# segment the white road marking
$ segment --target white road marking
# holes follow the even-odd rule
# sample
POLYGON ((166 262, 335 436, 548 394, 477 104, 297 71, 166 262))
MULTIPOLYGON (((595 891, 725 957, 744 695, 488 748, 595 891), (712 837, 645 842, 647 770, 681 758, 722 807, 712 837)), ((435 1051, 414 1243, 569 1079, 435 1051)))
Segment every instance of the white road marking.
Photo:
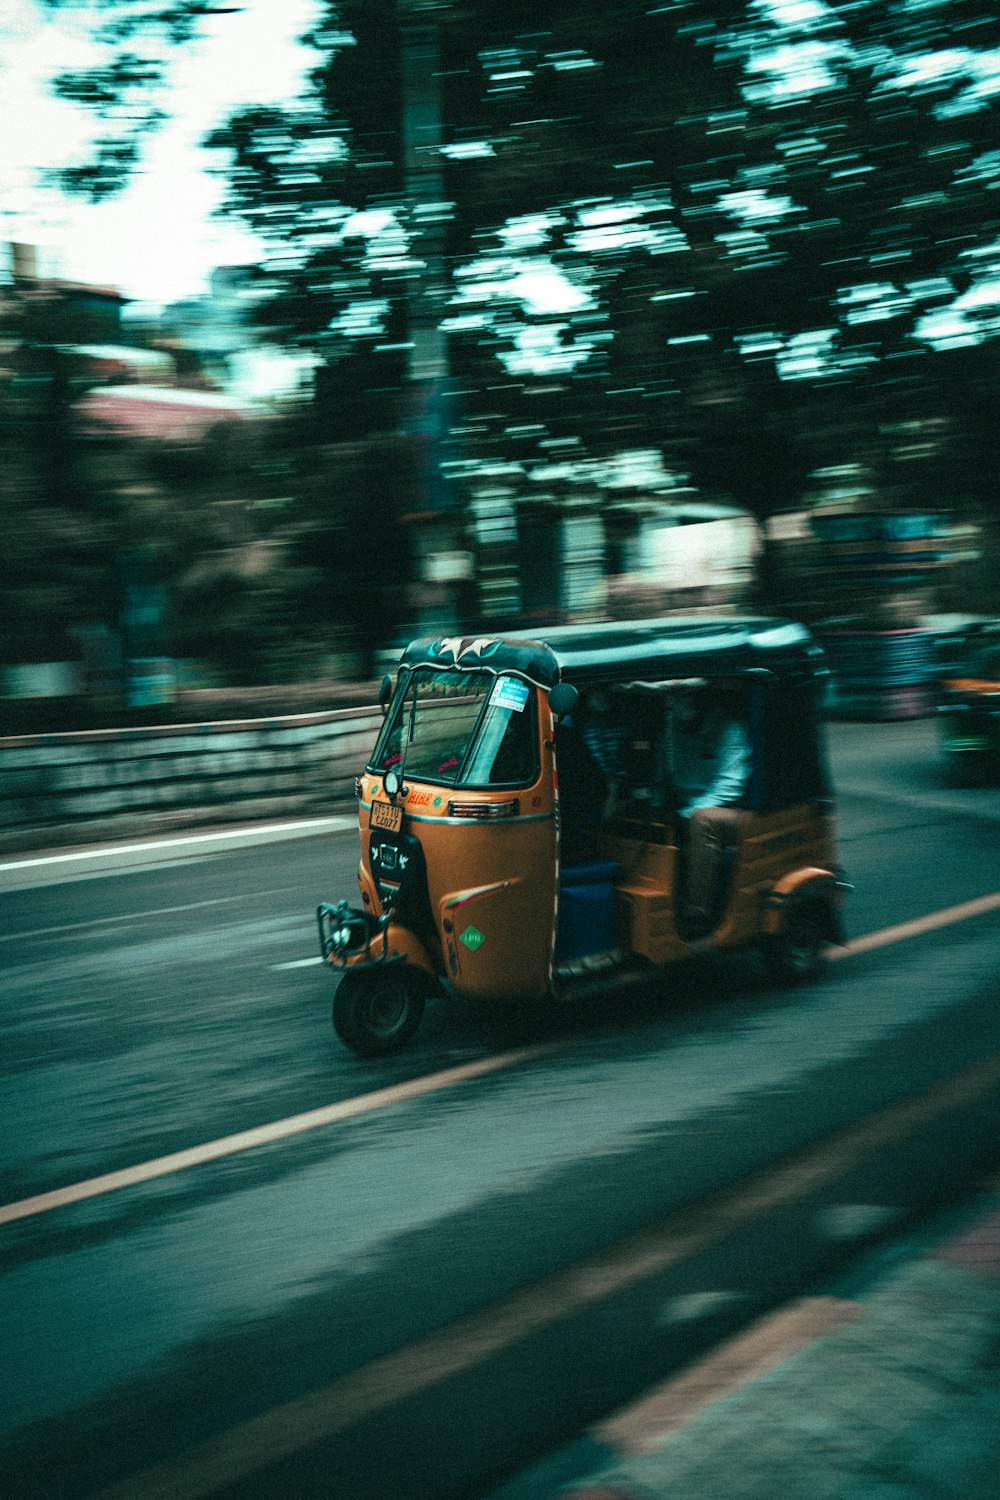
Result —
POLYGON ((902 1209, 895 1205, 859 1203, 832 1204, 821 1209, 816 1218, 816 1231, 826 1238, 836 1241, 849 1241, 871 1235, 883 1229, 894 1220, 902 1216, 902 1209))
POLYGON ((0 862, 0 889, 12 890, 65 880, 76 872, 94 876, 140 869, 152 864, 160 864, 185 852, 190 856, 232 846, 262 844, 357 829, 356 816, 333 815, 329 817, 181 835, 136 843, 122 843, 8 860, 0 862))
POLYGON ((85 922, 57 925, 8 934, 0 934, 0 942, 15 942, 86 930, 92 928, 124 924, 171 914, 176 914, 208 907, 257 900, 272 893, 266 892, 251 896, 234 896, 223 898, 214 898, 186 904, 90 920, 85 922))
POLYGON ((317 956, 274 965, 270 966, 272 971, 292 970, 323 963, 324 959, 318 955, 317 956))
POLYGON ((124 854, 177 848, 195 843, 265 837, 288 834, 297 834, 307 831, 320 832, 333 827, 342 828, 355 827, 355 820, 346 818, 327 818, 291 823, 187 835, 147 842, 100 846, 89 849, 0 863, 0 872, 14 871, 31 867, 57 864, 73 860, 108 858, 124 854))
POLYGON ((860 1318, 864 1312, 863 1304, 827 1296, 803 1298, 754 1323, 746 1332, 727 1341, 678 1376, 671 1378, 592 1428, 592 1436, 624 1455, 639 1455, 657 1450, 675 1433, 690 1423, 699 1412, 757 1379, 812 1342, 860 1318))

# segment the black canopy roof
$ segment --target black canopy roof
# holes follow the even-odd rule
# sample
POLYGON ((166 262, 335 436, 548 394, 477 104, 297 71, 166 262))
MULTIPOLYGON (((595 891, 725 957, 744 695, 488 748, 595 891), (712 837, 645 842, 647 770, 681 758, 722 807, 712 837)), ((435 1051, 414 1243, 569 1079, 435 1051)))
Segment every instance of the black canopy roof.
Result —
POLYGON ((554 627, 534 632, 514 632, 501 637, 457 637, 414 640, 404 651, 400 665, 515 672, 547 688, 561 679, 578 685, 693 676, 708 677, 731 676, 761 668, 779 676, 812 675, 823 670, 823 652, 806 627, 798 622, 767 616, 675 616, 655 619, 554 627))

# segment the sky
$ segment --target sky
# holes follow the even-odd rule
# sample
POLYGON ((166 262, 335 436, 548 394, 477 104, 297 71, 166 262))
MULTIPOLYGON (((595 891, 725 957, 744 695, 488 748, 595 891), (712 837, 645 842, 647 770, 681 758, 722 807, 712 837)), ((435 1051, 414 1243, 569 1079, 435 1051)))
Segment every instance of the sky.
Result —
POLYGON ((179 54, 168 99, 174 116, 152 140, 144 167, 124 195, 100 206, 71 200, 40 183, 39 169, 67 166, 84 159, 95 122, 88 112, 48 94, 45 81, 60 70, 86 65, 96 55, 86 27, 87 8, 79 5, 51 14, 36 0, 0 0, 0 241, 24 241, 38 245, 41 272, 118 289, 135 300, 161 304, 206 291, 212 267, 255 259, 256 241, 232 225, 211 218, 222 194, 222 183, 208 172, 213 156, 198 145, 203 135, 241 103, 283 101, 295 96, 311 56, 295 40, 307 29, 314 11, 313 0, 241 0, 239 12, 207 18, 202 41, 179 54))

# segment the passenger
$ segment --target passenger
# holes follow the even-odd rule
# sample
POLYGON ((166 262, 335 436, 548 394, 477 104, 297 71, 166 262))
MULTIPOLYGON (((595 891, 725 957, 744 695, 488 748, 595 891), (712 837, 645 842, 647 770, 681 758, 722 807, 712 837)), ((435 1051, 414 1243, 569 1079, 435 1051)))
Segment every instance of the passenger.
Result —
POLYGON ((687 825, 685 882, 680 917, 685 928, 697 935, 711 930, 723 874, 724 852, 738 844, 741 810, 750 772, 750 745, 746 729, 731 697, 702 685, 680 689, 673 696, 668 724, 670 767, 679 802, 677 811, 687 825))
POLYGON ((601 689, 593 689, 585 694, 581 712, 582 738, 605 777, 604 795, 600 802, 599 821, 608 821, 624 798, 627 777, 628 733, 620 715, 614 712, 609 694, 601 689))

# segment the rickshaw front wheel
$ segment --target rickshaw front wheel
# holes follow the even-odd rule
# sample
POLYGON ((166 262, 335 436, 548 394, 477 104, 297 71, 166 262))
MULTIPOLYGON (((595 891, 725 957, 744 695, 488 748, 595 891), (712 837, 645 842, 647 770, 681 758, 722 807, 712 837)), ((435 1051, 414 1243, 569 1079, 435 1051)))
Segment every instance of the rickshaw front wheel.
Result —
POLYGON ((774 982, 785 985, 804 984, 816 980, 824 970, 827 949, 829 944, 829 923, 824 912, 818 906, 812 905, 791 913, 782 931, 766 938, 763 950, 765 961, 771 978, 774 982))
POLYGON ((359 1056, 370 1057, 385 1055, 403 1049, 420 1025, 425 1005, 423 985, 399 963, 384 967, 380 966, 346 974, 340 982, 333 1001, 332 1024, 341 1041, 359 1056))

